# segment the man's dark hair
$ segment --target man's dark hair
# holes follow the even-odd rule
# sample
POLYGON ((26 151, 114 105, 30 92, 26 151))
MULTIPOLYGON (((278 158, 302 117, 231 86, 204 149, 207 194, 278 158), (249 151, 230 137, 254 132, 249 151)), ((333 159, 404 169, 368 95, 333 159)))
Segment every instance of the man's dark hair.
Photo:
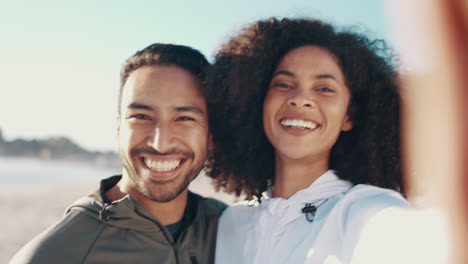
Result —
POLYGON ((214 150, 208 161, 209 170, 208 175, 215 179, 216 186, 237 195, 245 194, 247 198, 257 196, 273 184, 275 163, 273 147, 265 135, 262 119, 263 104, 273 72, 284 55, 294 48, 309 45, 321 47, 334 55, 343 73, 351 94, 348 113, 354 127, 349 131, 341 133, 331 151, 329 165, 341 179, 348 180, 354 184, 364 183, 397 190, 403 192, 402 176, 400 160, 400 101, 397 86, 394 54, 382 40, 371 40, 366 36, 348 28, 338 29, 331 25, 314 19, 286 19, 278 20, 274 18, 255 23, 243 30, 221 47, 216 55, 210 87, 214 89, 208 107, 210 114, 210 127, 213 134, 214 150))
POLYGON ((123 88, 128 78, 132 72, 143 66, 176 66, 184 69, 190 72, 200 81, 202 94, 206 97, 206 93, 205 89, 206 85, 206 81, 210 65, 202 53, 197 50, 187 46, 171 44, 155 43, 135 53, 134 55, 127 59, 123 66, 121 73, 121 78, 118 103, 119 113, 122 96, 123 88))

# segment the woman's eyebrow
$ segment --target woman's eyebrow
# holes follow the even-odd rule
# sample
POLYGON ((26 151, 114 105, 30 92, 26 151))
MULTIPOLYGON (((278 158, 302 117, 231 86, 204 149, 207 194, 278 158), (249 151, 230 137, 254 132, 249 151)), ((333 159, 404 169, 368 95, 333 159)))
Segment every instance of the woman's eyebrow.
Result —
POLYGON ((281 70, 276 72, 273 74, 273 78, 274 77, 278 75, 285 75, 293 77, 295 77, 294 73, 284 70, 281 70))
MULTIPOLYGON (((338 81, 338 79, 334 76, 331 74, 317 74, 319 75, 314 75, 314 78, 317 79, 332 79, 336 81, 338 81)), ((278 75, 284 75, 288 76, 295 77, 295 74, 291 72, 285 70, 281 70, 274 73, 273 76, 274 77, 278 75)))

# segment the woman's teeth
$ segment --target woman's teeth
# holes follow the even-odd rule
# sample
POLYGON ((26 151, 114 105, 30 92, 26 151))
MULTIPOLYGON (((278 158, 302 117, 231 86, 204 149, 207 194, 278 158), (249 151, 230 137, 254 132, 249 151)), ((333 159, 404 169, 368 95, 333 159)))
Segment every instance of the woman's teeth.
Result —
POLYGON ((318 125, 317 123, 309 121, 302 120, 298 120, 294 119, 293 120, 289 119, 284 119, 286 120, 281 120, 281 125, 294 128, 309 129, 315 129, 318 125))
POLYGON ((144 158, 143 160, 145 165, 151 169, 160 172, 165 172, 170 171, 176 168, 180 165, 181 161, 182 160, 164 161, 155 161, 148 159, 144 158))
POLYGON ((281 120, 281 125, 289 127, 299 128, 306 129, 313 129, 317 127, 318 125, 318 124, 314 122, 297 119, 283 119, 285 120, 281 120))

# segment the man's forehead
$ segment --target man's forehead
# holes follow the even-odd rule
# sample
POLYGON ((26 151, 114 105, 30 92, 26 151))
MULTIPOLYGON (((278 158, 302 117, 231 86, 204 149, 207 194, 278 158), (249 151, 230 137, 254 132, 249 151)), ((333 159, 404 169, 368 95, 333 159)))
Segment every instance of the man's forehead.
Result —
POLYGON ((126 86, 150 82, 160 81, 161 82, 191 83, 198 85, 200 85, 200 80, 191 72, 183 68, 178 66, 168 65, 153 65, 149 66, 144 66, 140 67, 132 72, 129 76, 125 84, 126 86))
POLYGON ((122 107, 126 107, 133 103, 137 102, 149 105, 193 105, 197 106, 206 104, 205 99, 200 90, 201 89, 199 81, 188 72, 178 67, 167 67, 153 66, 139 69, 132 73, 123 88, 122 95, 122 107))
POLYGON ((192 112, 200 114, 205 114, 205 105, 200 105, 196 103, 174 104, 156 105, 146 104, 143 102, 130 102, 126 107, 127 109, 132 110, 140 110, 155 111, 159 111, 163 108, 167 108, 165 109, 175 112, 192 112))

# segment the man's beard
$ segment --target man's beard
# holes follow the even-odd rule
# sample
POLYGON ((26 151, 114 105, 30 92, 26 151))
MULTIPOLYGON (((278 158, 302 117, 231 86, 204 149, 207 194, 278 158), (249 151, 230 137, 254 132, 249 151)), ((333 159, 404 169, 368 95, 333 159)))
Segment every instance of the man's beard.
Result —
MULTIPOLYGON (((194 164, 195 167, 191 168, 188 172, 183 175, 179 175, 175 178, 168 181, 160 181, 151 179, 149 183, 145 183, 133 166, 129 159, 127 159, 124 153, 120 151, 121 160, 125 171, 139 193, 147 199, 157 202, 169 202, 179 196, 183 191, 187 189, 191 181, 196 178, 204 166, 204 163, 198 164, 194 164), (180 178, 184 178, 182 182, 177 182, 180 178)), ((129 156, 134 157, 138 154, 144 153, 161 155, 154 150, 149 148, 145 148, 141 149, 134 149, 129 156)), ((175 153, 182 154, 187 158, 185 162, 189 159, 194 159, 194 154, 182 151, 171 151, 170 155, 175 153)))

